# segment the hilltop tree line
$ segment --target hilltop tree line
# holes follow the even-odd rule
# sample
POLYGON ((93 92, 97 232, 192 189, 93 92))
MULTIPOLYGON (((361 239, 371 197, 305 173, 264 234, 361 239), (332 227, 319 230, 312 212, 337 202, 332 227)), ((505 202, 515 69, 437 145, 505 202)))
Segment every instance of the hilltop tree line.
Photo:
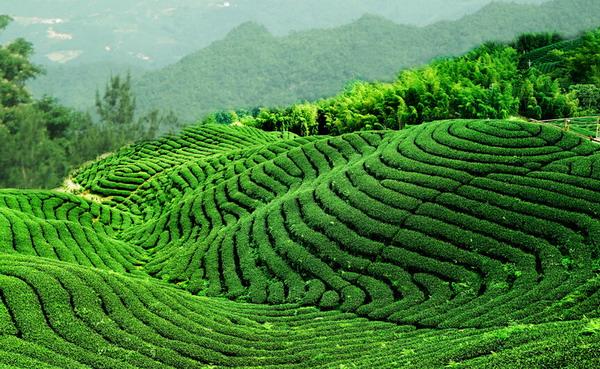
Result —
MULTIPOLYGON (((56 187, 68 174, 71 169, 106 152, 112 151, 135 140, 154 138, 160 123, 174 125, 176 120, 172 115, 162 115, 156 111, 137 119, 135 117, 135 99, 130 92, 131 84, 130 77, 122 78, 118 76, 111 77, 104 94, 97 93, 96 98, 97 117, 62 106, 52 97, 33 99, 25 86, 26 82, 40 74, 42 70, 31 63, 29 59, 33 51, 32 45, 23 39, 18 39, 0 47, 0 187, 19 187, 23 188, 56 187)), ((6 16, 0 16, 0 32, 9 24, 10 18, 6 16)))
MULTIPOLYGON (((273 35, 269 30, 257 24, 244 24, 233 30, 224 38, 196 52, 165 68, 142 74, 135 78, 134 87, 141 110, 157 108, 172 109, 183 119, 194 120, 218 110, 232 110, 257 106, 287 106, 300 101, 313 101, 335 95, 351 80, 392 82, 399 70, 427 64, 437 56, 459 56, 489 40, 509 42, 522 33, 533 31, 556 31, 570 37, 600 25, 591 14, 600 14, 600 2, 596 0, 554 0, 543 2, 538 6, 495 3, 473 14, 455 21, 433 23, 425 27, 414 27, 398 24, 378 16, 366 15, 350 24, 331 29, 319 29, 303 32, 293 32, 286 36, 273 35)), ((405 1, 391 1, 395 7, 404 7, 405 1)), ((36 83, 34 88, 40 91, 43 86, 36 83)), ((60 94, 68 95, 66 90, 60 94)))
MULTIPOLYGON (((511 44, 488 43, 459 58, 443 58, 423 67, 402 71, 393 83, 353 82, 339 96, 282 107, 217 112, 209 116, 202 123, 239 123, 268 130, 290 131, 302 135, 325 134, 340 134, 357 130, 396 129, 433 120, 452 118, 505 118, 515 115, 540 119, 599 113, 600 109, 600 29, 575 40, 565 40, 558 34, 525 34, 511 44)), ((136 100, 131 91, 131 76, 112 76, 103 92, 96 91, 96 113, 92 115, 61 106, 52 96, 34 100, 26 88, 26 83, 43 72, 29 61, 33 50, 31 44, 21 38, 0 47, 0 187, 52 188, 58 186, 74 167, 134 141, 154 138, 160 130, 160 126, 175 129, 179 124, 175 115, 154 111, 139 118, 136 113, 136 100)), ((4 15, 0 20, 0 32, 11 20, 4 15)))
POLYGON ((325 134, 339 134, 360 130, 383 129, 401 129, 405 126, 441 119, 464 118, 468 119, 522 117, 544 119, 578 116, 600 113, 600 29, 584 34, 580 39, 568 41, 556 33, 524 34, 510 44, 487 43, 461 57, 440 59, 424 67, 402 71, 393 83, 353 82, 339 95, 312 103, 302 103, 280 108, 257 108, 248 110, 218 112, 206 117, 204 123, 229 123, 236 122, 268 130, 290 131, 302 135, 325 134))

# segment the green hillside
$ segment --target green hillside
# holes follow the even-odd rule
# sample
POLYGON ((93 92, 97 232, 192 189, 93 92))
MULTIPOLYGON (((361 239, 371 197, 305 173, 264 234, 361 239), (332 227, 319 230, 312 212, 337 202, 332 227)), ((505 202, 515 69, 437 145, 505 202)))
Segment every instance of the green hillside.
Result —
POLYGON ((459 55, 486 41, 495 40, 508 42, 521 33, 551 31, 570 35, 599 26, 600 2, 593 0, 555 0, 538 6, 500 3, 489 5, 474 14, 453 22, 441 22, 424 27, 399 25, 378 16, 365 16, 352 24, 332 29, 316 30, 294 33, 284 37, 274 37, 266 28, 253 23, 247 23, 233 30, 226 38, 184 58, 179 62, 159 70, 150 72, 136 80, 135 89, 141 111, 157 108, 175 110, 183 119, 193 121, 214 110, 286 105, 304 100, 311 101, 335 94, 353 79, 391 81, 400 70, 429 62, 434 58, 459 55))
MULTIPOLYGON (((590 137, 596 136, 596 117, 600 112, 600 28, 567 40, 560 34, 544 32, 522 34, 510 43, 487 42, 459 57, 438 59, 426 65, 401 71, 393 82, 376 82, 354 81, 336 95, 311 102, 303 102, 285 107, 278 106, 230 109, 212 112, 201 122, 224 124, 237 123, 270 131, 289 131, 300 135, 329 134, 336 135, 360 130, 391 129, 445 119, 506 119, 513 116, 542 120, 559 119, 558 124, 562 124, 565 117, 578 117, 577 121, 570 119, 578 132, 590 137)), ((78 165, 137 140, 156 138, 158 134, 175 131, 181 126, 174 112, 153 111, 142 115, 138 110, 129 77, 116 75, 110 78, 102 93, 96 92, 96 113, 93 117, 62 106, 52 98, 32 99, 24 84, 37 75, 37 68, 27 60, 32 51, 31 46, 21 41, 0 47, 8 81, 4 88, 12 93, 4 94, 0 105, 0 140, 4 143, 0 150, 0 186, 24 188, 54 188, 78 165), (22 54, 12 55, 8 50, 21 47, 22 54), (15 65, 18 72, 10 71, 15 65)), ((245 33, 239 30, 238 37, 248 39, 247 51, 251 53, 254 37, 273 39, 260 26, 248 25, 245 33)), ((246 93, 259 99, 267 95, 266 91, 257 89, 246 93)), ((323 81, 336 71, 322 70, 323 81)), ((89 79, 81 79, 86 84, 95 82, 93 73, 89 79)), ((61 90, 63 85, 56 80, 55 86, 61 90)), ((85 100, 84 93, 78 93, 78 99, 85 100)), ((0 17, 0 21, 8 24, 8 18, 0 17)), ((69 81, 80 79, 75 73, 69 81)), ((283 85, 279 80, 274 89, 283 85)), ((218 86, 213 86, 217 97, 218 86)), ((362 55, 370 55, 367 49, 362 55)))
POLYGON ((78 170, 59 191, 0 190, 0 366, 15 368, 192 368, 197 367, 346 368, 519 368, 594 368, 600 358, 600 145, 548 125, 498 120, 452 120, 426 124, 401 131, 366 131, 337 136, 299 136, 244 127, 206 125, 188 128, 181 134, 130 146, 78 170))

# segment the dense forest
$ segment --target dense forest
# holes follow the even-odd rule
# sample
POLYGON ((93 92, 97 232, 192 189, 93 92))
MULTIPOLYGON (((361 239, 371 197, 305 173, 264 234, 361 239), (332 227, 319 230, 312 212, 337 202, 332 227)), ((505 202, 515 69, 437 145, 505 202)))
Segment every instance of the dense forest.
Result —
POLYGON ((469 119, 522 117, 541 119, 580 116, 600 113, 600 29, 586 33, 578 39, 564 40, 559 34, 545 33, 523 34, 510 44, 489 42, 458 58, 440 59, 426 66, 401 72, 396 81, 389 83, 354 82, 339 95, 312 103, 301 103, 282 108, 262 108, 214 113, 205 119, 205 123, 231 123, 236 122, 269 130, 289 131, 301 135, 324 134, 340 134, 360 130, 387 129, 401 129, 406 125, 413 125, 435 120, 461 118, 469 119))

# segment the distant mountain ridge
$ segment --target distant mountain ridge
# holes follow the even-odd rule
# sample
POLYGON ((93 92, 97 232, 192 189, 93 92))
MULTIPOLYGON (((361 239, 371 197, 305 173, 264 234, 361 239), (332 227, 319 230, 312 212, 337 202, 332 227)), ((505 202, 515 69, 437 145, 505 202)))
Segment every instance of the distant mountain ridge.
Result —
MULTIPOLYGON (((365 13, 372 13, 384 16, 398 23, 425 25, 441 20, 452 20, 476 11, 491 0, 326 0, 157 0, 153 1, 123 0, 84 1, 78 0, 27 0, 11 1, 3 0, 0 13, 15 16, 15 22, 2 37, 8 39, 22 36, 34 43, 37 51, 36 62, 51 65, 58 63, 72 64, 106 62, 156 68, 173 63, 188 54, 224 37, 229 31, 244 22, 253 21, 264 25, 275 35, 284 35, 295 30, 335 27, 355 20, 365 13)), ((524 3, 537 3, 548 0, 500 0, 524 3)))
POLYGON ((540 6, 496 3, 488 5, 475 14, 453 22, 441 22, 424 28, 396 24, 379 16, 365 15, 353 23, 332 29, 316 30, 295 33, 284 37, 274 37, 264 27, 251 23, 240 25, 226 37, 168 67, 147 73, 135 82, 135 90, 142 110, 158 107, 173 110, 185 119, 194 120, 213 110, 266 105, 284 105, 303 100, 313 100, 335 93, 351 80, 391 80, 401 69, 425 63, 436 57, 458 55, 483 42, 492 40, 509 41, 522 32, 543 31, 555 31, 570 35, 600 25, 600 2, 592 0, 556 0, 540 6))
MULTIPOLYGON (((265 105, 286 105, 301 100, 312 100, 337 93, 346 84, 353 79, 374 80, 392 80, 400 69, 424 64, 437 57, 459 55, 482 42, 490 40, 509 40, 521 32, 550 30, 571 34, 600 25, 600 3, 593 0, 556 0, 541 6, 499 3, 491 4, 474 14, 453 22, 445 21, 424 28, 397 24, 386 18, 374 15, 365 15, 356 21, 336 28, 310 30, 279 37, 272 34, 267 27, 253 22, 247 22, 233 29, 225 38, 183 58, 177 63, 134 79, 139 105, 142 111, 157 108, 174 111, 182 118, 189 121, 200 119, 203 115, 214 110, 265 105)), ((68 65, 57 68, 48 68, 48 74, 29 84, 36 97, 47 94, 58 97, 64 104, 83 109, 93 106, 94 90, 103 88, 110 73, 123 73, 129 69, 136 75, 144 73, 134 66, 120 64, 100 66, 95 65, 82 65, 73 70, 68 65)))

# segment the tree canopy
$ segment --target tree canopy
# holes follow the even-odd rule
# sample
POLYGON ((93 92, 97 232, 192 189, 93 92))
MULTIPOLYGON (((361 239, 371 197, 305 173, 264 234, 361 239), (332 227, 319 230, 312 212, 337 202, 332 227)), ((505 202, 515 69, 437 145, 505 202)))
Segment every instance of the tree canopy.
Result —
POLYGON ((538 119, 548 119, 600 113, 598 67, 600 63, 600 29, 585 34, 579 39, 566 42, 562 36, 554 34, 530 34, 518 37, 513 43, 486 43, 458 58, 444 58, 422 67, 402 71, 394 82, 386 83, 352 82, 341 94, 312 103, 295 104, 284 108, 265 108, 255 109, 258 113, 249 113, 236 117, 240 122, 268 130, 288 130, 301 135, 320 133, 339 134, 358 130, 391 129, 442 119, 465 118, 469 119, 523 117, 538 119), (549 68, 539 60, 550 60, 554 68, 549 68), (575 44, 565 51, 553 49, 575 44), (532 59, 532 54, 536 55, 533 63, 523 63, 532 59), (300 110, 311 114, 299 114, 300 110))
POLYGON ((96 91, 96 108, 101 120, 109 124, 122 125, 133 122, 136 105, 136 100, 131 91, 131 74, 127 73, 126 77, 123 80, 120 75, 112 76, 106 86, 104 93, 101 98, 99 91, 96 91))

